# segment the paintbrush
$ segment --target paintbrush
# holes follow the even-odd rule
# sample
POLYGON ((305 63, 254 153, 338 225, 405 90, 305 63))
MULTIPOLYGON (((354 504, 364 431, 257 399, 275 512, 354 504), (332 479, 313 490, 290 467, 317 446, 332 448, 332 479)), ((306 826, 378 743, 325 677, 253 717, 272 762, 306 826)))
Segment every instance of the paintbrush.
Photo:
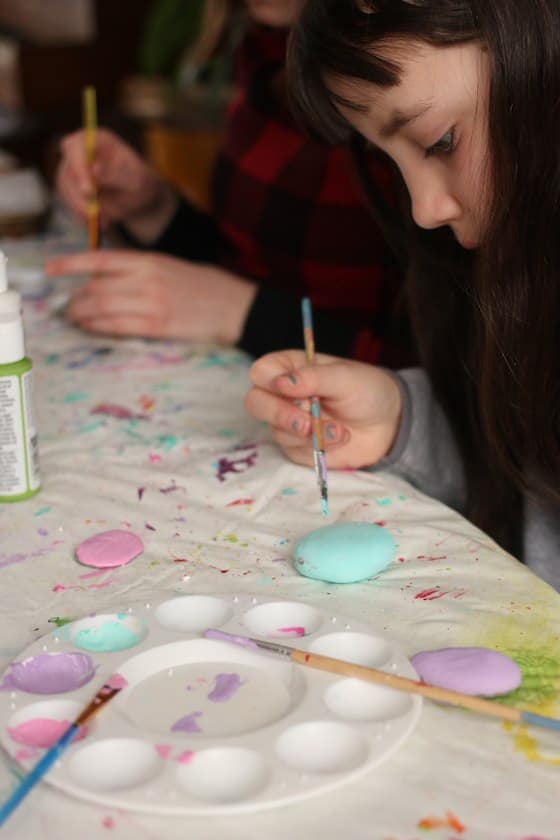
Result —
MULTIPOLYGON (((322 514, 328 517, 328 491, 326 458, 324 449, 323 428, 321 417, 320 400, 316 397, 311 397, 312 441, 315 470, 320 493, 322 514)), ((301 303, 305 352, 307 364, 312 365, 315 360, 315 348, 311 302, 309 298, 303 298, 301 303)))
POLYGON ((417 694, 440 703, 448 704, 484 714, 493 716, 509 722, 530 724, 553 730, 560 731, 560 720, 517 709, 494 701, 453 691, 380 670, 309 652, 281 644, 238 635, 233 635, 219 630, 209 629, 203 634, 206 638, 225 641, 251 649, 272 652, 301 665, 344 676, 378 684, 407 693, 417 694))
POLYGON ((95 88, 89 86, 83 89, 82 97, 83 115, 84 141, 86 160, 90 175, 92 185, 87 200, 88 244, 89 250, 96 250, 99 246, 99 200, 97 187, 93 174, 93 167, 95 159, 96 148, 97 112, 95 88))
POLYGON ((8 798, 0 807, 0 826, 2 826, 10 815, 26 796, 45 775, 72 741, 79 729, 91 719, 99 710, 122 689, 105 684, 71 724, 63 734, 47 751, 37 763, 21 781, 8 798))

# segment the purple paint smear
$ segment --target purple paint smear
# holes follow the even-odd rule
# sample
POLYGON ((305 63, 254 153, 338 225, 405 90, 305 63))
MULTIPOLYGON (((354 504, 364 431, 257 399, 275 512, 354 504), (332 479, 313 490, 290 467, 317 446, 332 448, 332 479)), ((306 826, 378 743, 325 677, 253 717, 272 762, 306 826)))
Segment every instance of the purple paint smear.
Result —
POLYGON ((125 407, 116 404, 108 403, 102 403, 93 408, 89 413, 93 415, 103 415, 112 417, 117 419, 132 420, 150 420, 149 416, 142 414, 137 414, 125 407))
POLYGON ((224 702, 230 700, 240 687, 246 683, 246 680, 242 681, 237 673, 222 673, 215 676, 215 686, 208 695, 208 699, 213 702, 224 702))
POLYGON ((238 474, 244 472, 251 467, 255 465, 255 462, 258 455, 258 451, 254 451, 247 456, 242 458, 231 460, 226 457, 220 458, 217 464, 216 478, 221 482, 225 481, 225 476, 230 473, 238 474), (241 469, 244 465, 245 469, 241 469))
POLYGON ((223 631, 212 629, 204 631, 204 637, 210 639, 232 643, 236 644, 242 647, 258 650, 258 646, 252 639, 242 636, 237 636, 223 631))
POLYGON ((95 667, 92 660, 88 655, 76 652, 55 654, 42 654, 19 662, 15 662, 11 664, 9 673, 5 676, 0 686, 0 690, 13 690, 17 689, 36 694, 54 694, 72 691, 84 685, 91 680, 95 672, 95 667))
POLYGON ((202 730, 195 719, 202 716, 202 712, 197 711, 178 720, 171 728, 171 732, 178 732, 197 733, 202 732, 202 730))

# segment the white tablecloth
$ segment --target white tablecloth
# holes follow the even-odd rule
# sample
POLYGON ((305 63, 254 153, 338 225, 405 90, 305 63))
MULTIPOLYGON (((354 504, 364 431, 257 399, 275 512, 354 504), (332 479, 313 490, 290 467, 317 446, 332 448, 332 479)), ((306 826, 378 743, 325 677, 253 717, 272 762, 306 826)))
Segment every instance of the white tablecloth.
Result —
MULTIPOLYGON (((35 638, 53 629, 54 619, 122 609, 130 603, 172 594, 254 592, 257 596, 296 599, 373 623, 408 653, 453 645, 487 645, 516 655, 526 677, 517 702, 546 714, 560 714, 560 597, 459 516, 388 474, 330 473, 332 518, 383 522, 398 542, 398 557, 378 579, 355 585, 329 585, 301 578, 291 566, 294 540, 322 524, 313 472, 288 463, 267 437, 266 429, 245 416, 242 401, 247 385, 248 362, 241 354, 161 343, 90 338, 49 314, 45 300, 27 305, 27 337, 36 372, 36 400, 41 438, 43 489, 33 501, 0 507, 0 666, 5 667, 35 638), (142 538, 146 550, 131 565, 91 577, 74 559, 74 547, 90 535, 113 528, 130 529, 142 538)), ((252 816, 199 819, 160 818, 96 808, 42 785, 31 794, 3 830, 2 837, 35 840, 69 837, 132 840, 192 837, 197 840, 283 838, 412 840, 416 838, 560 839, 560 736, 526 729, 511 731, 495 720, 426 702, 420 723, 410 739, 388 763, 335 794, 252 816)), ((0 769, 0 796, 4 798, 15 782, 6 761, 0 769)))

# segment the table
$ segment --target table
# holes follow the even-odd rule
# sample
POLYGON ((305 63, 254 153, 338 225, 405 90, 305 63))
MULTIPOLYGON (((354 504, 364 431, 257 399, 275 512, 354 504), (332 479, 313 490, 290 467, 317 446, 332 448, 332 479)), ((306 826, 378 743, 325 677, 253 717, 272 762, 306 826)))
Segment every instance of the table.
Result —
MULTIPOLYGON (((242 403, 248 380, 248 359, 238 352, 176 344, 88 337, 51 313, 46 299, 26 303, 27 346, 35 364, 43 482, 42 492, 30 502, 0 506, 0 665, 2 669, 34 639, 51 630, 58 619, 117 609, 170 594, 254 592, 258 596, 296 599, 376 624, 411 655, 418 650, 457 645, 488 645, 516 655, 529 678, 518 699, 545 714, 560 714, 560 596, 457 514, 387 473, 339 472, 330 476, 331 507, 336 518, 383 522, 398 541, 398 559, 378 579, 355 585, 330 585, 298 577, 291 564, 292 545, 302 534, 322 524, 313 472, 287 462, 269 438, 266 429, 246 416, 242 403), (90 535, 113 528, 128 528, 142 537, 146 550, 130 566, 92 574, 74 561, 74 546, 90 535)), ((2 838, 41 840, 69 837, 137 840, 192 837, 196 840, 282 838, 413 840, 420 837, 512 840, 560 838, 560 736, 531 730, 509 731, 497 721, 426 702, 417 731, 392 759, 351 786, 293 807, 227 819, 166 819, 107 810, 71 799, 44 785, 36 789, 3 830, 2 838)), ((0 796, 6 796, 14 781, 5 762, 0 768, 0 796)))

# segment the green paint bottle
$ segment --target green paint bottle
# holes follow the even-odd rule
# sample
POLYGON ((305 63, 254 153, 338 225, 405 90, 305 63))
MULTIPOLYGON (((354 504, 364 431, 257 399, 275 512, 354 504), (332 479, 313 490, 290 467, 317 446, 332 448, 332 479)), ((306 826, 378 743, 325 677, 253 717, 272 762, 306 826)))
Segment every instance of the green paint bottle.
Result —
POLYGON ((8 289, 5 256, 0 251, 0 503, 28 499, 35 495, 40 487, 37 434, 33 407, 32 384, 32 361, 25 356, 24 337, 21 309, 21 297, 17 292, 8 289))

